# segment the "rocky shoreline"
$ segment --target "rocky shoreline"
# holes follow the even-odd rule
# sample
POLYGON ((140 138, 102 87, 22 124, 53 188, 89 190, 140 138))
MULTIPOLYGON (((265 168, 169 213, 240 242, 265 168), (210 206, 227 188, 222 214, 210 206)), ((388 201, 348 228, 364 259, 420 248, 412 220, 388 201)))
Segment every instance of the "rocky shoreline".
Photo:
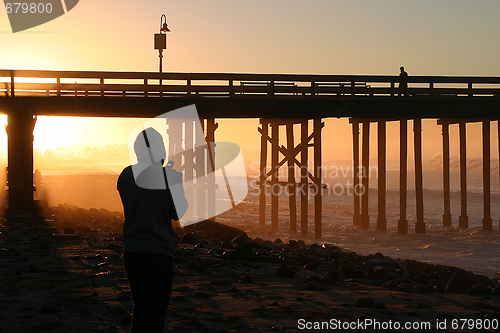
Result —
MULTIPOLYGON (((290 240, 285 244, 279 237, 274 242, 260 238, 250 239, 243 230, 229 229, 226 234, 219 232, 206 233, 207 228, 216 230, 222 226, 213 222, 199 224, 198 231, 187 232, 181 228, 177 228, 178 234, 182 235, 181 244, 189 244, 199 251, 206 249, 213 249, 207 252, 217 258, 281 264, 281 268, 276 272, 281 277, 299 277, 297 271, 326 272, 324 276, 314 275, 305 280, 309 289, 314 287, 326 290, 328 285, 334 285, 338 282, 351 281, 372 285, 404 292, 423 294, 434 292, 441 292, 484 295, 500 295, 500 283, 498 279, 494 281, 486 276, 472 273, 455 267, 425 263, 414 260, 405 260, 388 258, 379 252, 366 257, 330 244, 321 245, 314 243, 307 246, 303 240, 290 240), (232 238, 239 230, 240 234, 232 238)), ((201 263, 191 260, 191 265, 205 267, 201 263)))

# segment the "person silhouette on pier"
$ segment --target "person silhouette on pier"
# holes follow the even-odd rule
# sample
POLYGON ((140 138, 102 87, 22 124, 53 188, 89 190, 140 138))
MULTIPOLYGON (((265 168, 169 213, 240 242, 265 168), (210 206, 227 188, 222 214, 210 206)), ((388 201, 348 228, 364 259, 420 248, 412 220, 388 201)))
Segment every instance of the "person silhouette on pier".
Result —
POLYGON ((134 149, 137 156, 138 163, 127 167, 123 170, 118 179, 117 186, 124 209, 125 220, 123 230, 124 258, 124 265, 128 280, 134 305, 131 329, 131 333, 147 332, 152 333, 161 333, 165 325, 165 319, 172 290, 174 270, 175 265, 173 259, 179 239, 172 227, 172 220, 177 221, 184 215, 187 209, 187 201, 185 197, 181 179, 176 171, 171 168, 163 166, 166 155, 162 135, 152 128, 148 128, 140 133, 134 142, 134 149))
POLYGON ((399 95, 401 96, 405 96, 407 91, 407 87, 408 74, 405 70, 403 66, 400 67, 399 82, 399 88, 400 92, 399 95))

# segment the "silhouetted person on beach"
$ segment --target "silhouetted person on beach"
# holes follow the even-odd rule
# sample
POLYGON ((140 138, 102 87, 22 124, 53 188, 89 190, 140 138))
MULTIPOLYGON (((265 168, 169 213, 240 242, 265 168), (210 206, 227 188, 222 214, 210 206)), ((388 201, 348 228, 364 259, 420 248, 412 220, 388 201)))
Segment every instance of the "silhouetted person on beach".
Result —
POLYGON ((408 74, 405 70, 404 67, 400 67, 399 82, 399 86, 400 94, 398 95, 402 96, 406 95, 407 87, 408 87, 407 84, 408 74))
POLYGON ((164 327, 166 315, 172 288, 174 271, 174 263, 173 259, 179 239, 172 228, 172 220, 179 220, 187 210, 187 202, 185 198, 181 179, 175 170, 162 167, 166 155, 162 135, 152 128, 147 128, 138 135, 134 145, 134 149, 137 156, 138 163, 125 168, 119 176, 117 186, 123 204, 125 217, 123 241, 124 245, 124 265, 129 282, 134 305, 131 332, 161 333, 164 327))

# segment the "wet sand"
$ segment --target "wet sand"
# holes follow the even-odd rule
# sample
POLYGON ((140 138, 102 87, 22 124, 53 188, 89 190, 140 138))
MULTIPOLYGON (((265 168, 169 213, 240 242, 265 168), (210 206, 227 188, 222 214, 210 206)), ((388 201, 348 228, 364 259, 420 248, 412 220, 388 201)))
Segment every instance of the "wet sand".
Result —
MULTIPOLYGON (((165 331, 188 332, 313 331, 299 328, 319 322, 337 323, 376 320, 380 323, 432 323, 432 329, 425 332, 464 331, 486 331, 465 329, 452 330, 451 324, 454 319, 499 319, 500 301, 496 280, 488 287, 490 295, 473 295, 470 290, 477 285, 478 278, 469 281, 464 293, 446 293, 443 289, 456 270, 450 267, 393 260, 382 255, 362 256, 336 247, 276 241, 269 236, 252 234, 250 240, 223 241, 220 234, 216 240, 202 231, 185 235, 176 257, 176 276, 165 331), (405 273, 413 282, 387 286, 395 277, 389 276, 393 268, 405 273), (435 329, 436 320, 447 323, 448 329, 435 329), (432 290, 425 282, 433 280, 437 287, 432 290), (424 274, 418 282, 415 271, 420 271, 424 274), (414 290, 416 285, 425 285, 427 289, 414 290), (379 273, 374 273, 381 267, 390 271, 379 273), (349 270, 341 266, 353 266, 349 270)), ((54 209, 50 220, 36 221, 20 217, 0 222, 0 332, 128 332, 132 303, 122 263, 121 215, 103 210, 70 210, 61 208, 54 209), (63 233, 68 236, 52 236, 63 233)), ((370 326, 357 330, 343 330, 364 332, 379 331, 370 326)))

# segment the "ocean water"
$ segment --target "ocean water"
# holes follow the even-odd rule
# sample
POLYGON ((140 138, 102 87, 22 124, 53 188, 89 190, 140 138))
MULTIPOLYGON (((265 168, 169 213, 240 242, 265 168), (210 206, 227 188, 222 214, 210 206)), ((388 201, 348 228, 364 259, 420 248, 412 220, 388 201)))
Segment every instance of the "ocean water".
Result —
MULTIPOLYGON (((415 214, 415 201, 413 172, 408 172, 408 180, 407 219, 409 223, 409 235, 397 235, 397 221, 399 217, 399 171, 389 171, 387 178, 387 232, 380 232, 375 230, 377 216, 377 180, 375 176, 370 181, 369 200, 370 230, 366 230, 353 226, 353 196, 348 193, 352 180, 351 176, 324 179, 329 188, 323 190, 322 240, 314 239, 314 207, 312 197, 309 203, 308 236, 300 235, 300 220, 298 225, 299 234, 290 233, 289 199, 286 193, 279 195, 279 207, 278 230, 270 230, 270 200, 267 201, 267 224, 264 228, 258 225, 259 189, 252 180, 243 177, 232 180, 234 194, 248 190, 248 194, 244 201, 234 208, 216 217, 218 221, 240 227, 254 237, 258 236, 273 240, 277 238, 287 239, 303 239, 308 242, 329 243, 363 254, 379 252, 395 258, 409 258, 429 262, 457 266, 493 277, 500 271, 500 195, 498 179, 498 172, 492 175, 491 215, 493 220, 493 233, 481 229, 483 214, 482 178, 481 173, 468 173, 468 207, 469 229, 458 229, 458 217, 460 213, 460 198, 458 173, 452 171, 451 198, 452 228, 442 226, 443 203, 442 180, 442 173, 435 171, 424 173, 424 218, 427 228, 426 235, 414 234, 415 214)), ((71 173, 55 173, 42 176, 42 189, 36 194, 49 201, 49 205, 66 204, 88 208, 105 208, 112 211, 121 211, 122 208, 116 186, 118 174, 110 172, 93 173, 88 172, 79 174, 71 173)), ((218 184, 223 185, 223 179, 217 179, 218 184)), ((297 196, 297 208, 301 205, 297 196)), ((218 190, 223 190, 225 186, 220 186, 218 190)), ((219 201, 219 205, 228 204, 219 201)), ((300 212, 296 215, 300 218, 300 212)))

